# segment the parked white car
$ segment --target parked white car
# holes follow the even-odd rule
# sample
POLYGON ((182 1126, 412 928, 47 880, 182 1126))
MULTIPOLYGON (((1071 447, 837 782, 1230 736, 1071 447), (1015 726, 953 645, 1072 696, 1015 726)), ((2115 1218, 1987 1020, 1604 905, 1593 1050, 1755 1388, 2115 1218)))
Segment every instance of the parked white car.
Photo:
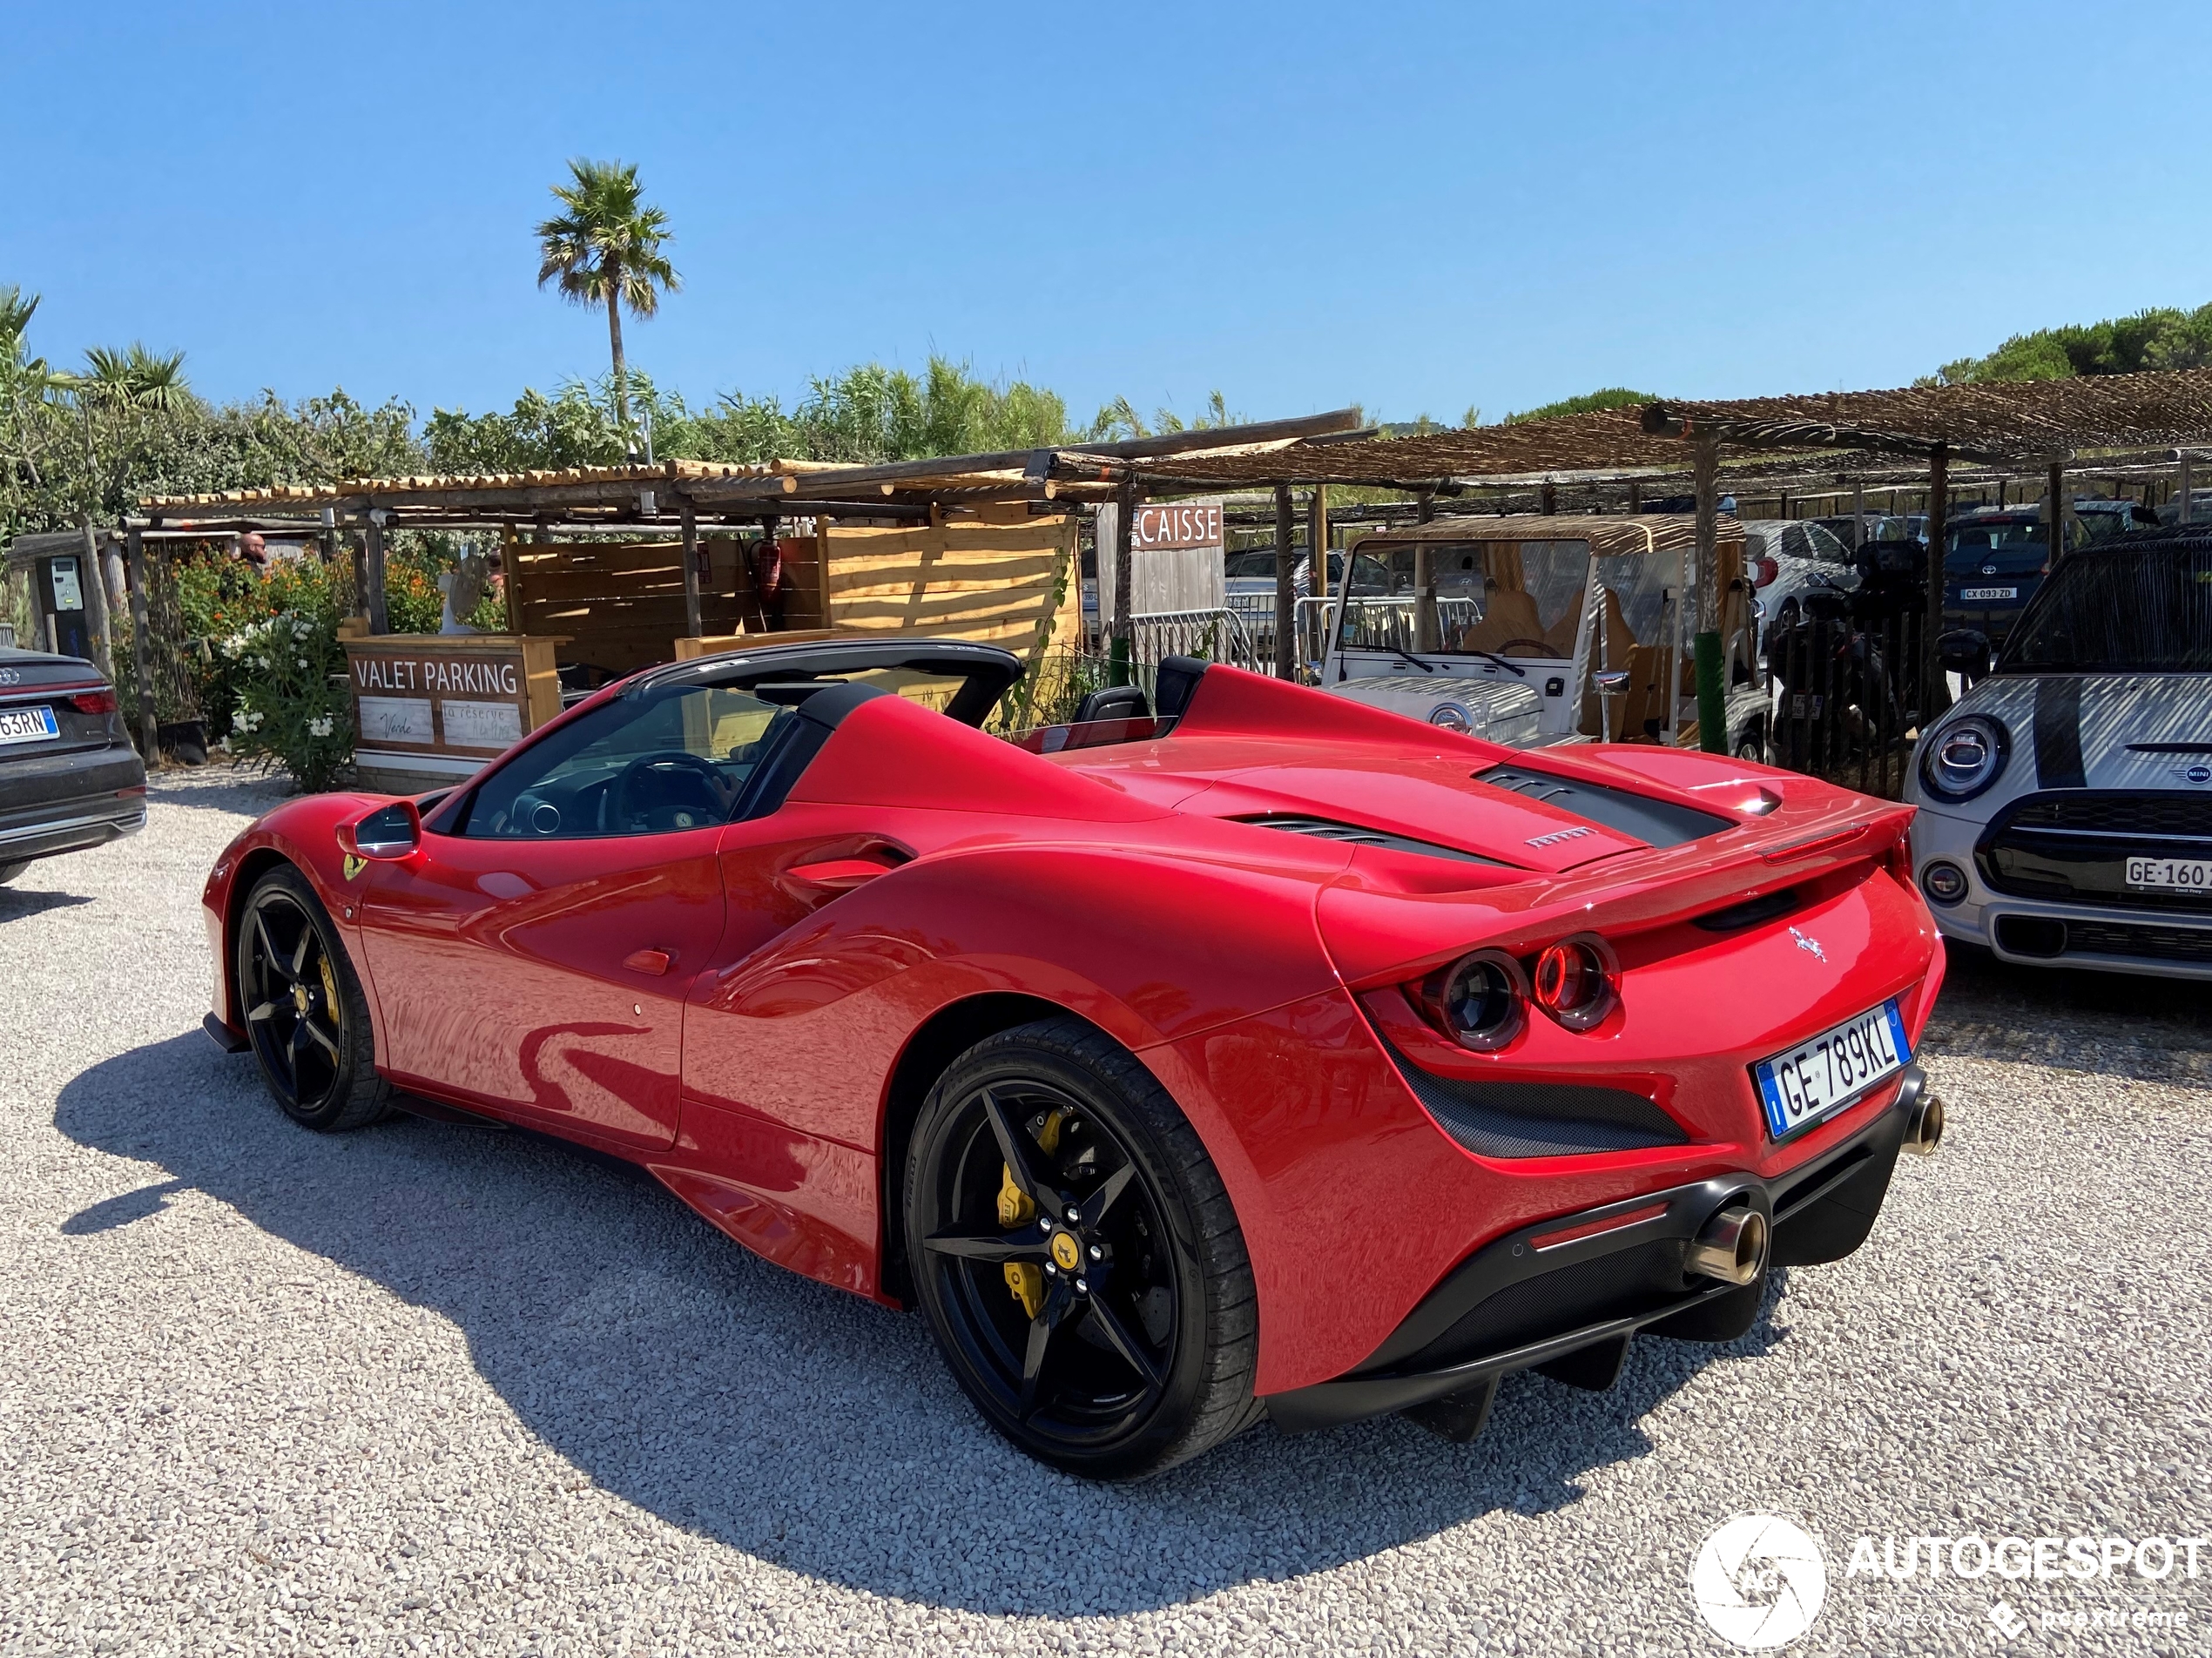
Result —
MULTIPOLYGON (((1353 544, 1345 589, 1329 607, 1320 686, 1333 694, 1518 747, 1581 739, 1680 742, 1697 716, 1688 673, 1694 617, 1683 611, 1685 557, 1694 544, 1695 522, 1683 515, 1521 516, 1459 517, 1372 533, 1353 544), (1428 592, 1417 590, 1423 562, 1428 570, 1428 592)), ((1757 687, 1756 637, 1741 535, 1733 519, 1723 519, 1714 581, 1727 671, 1730 751, 1762 753, 1770 698, 1757 687)))
POLYGON ((2212 980, 2212 527, 2117 545, 2093 546, 2067 556, 2013 628, 1991 671, 1921 738, 1906 797, 1920 807, 1912 832, 1914 873, 1946 938, 1988 947, 2006 961, 2212 980))

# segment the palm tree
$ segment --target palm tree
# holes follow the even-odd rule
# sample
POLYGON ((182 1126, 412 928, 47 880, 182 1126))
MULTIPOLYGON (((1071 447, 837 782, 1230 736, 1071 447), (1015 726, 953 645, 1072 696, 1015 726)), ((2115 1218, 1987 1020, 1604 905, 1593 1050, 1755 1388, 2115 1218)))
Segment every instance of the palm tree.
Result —
POLYGON ((185 408, 192 398, 183 372, 185 353, 155 354, 140 341, 125 348, 88 347, 84 373, 54 376, 54 383, 73 394, 79 412, 86 469, 95 503, 105 502, 105 488, 94 435, 95 416, 104 411, 109 415, 111 438, 117 442, 118 474, 126 477, 135 467, 151 416, 172 413, 185 408))
POLYGON ((565 212, 540 223, 536 231, 541 247, 540 287, 556 280, 562 295, 578 305, 605 305, 608 317, 617 416, 626 435, 631 428, 620 313, 624 305, 637 317, 651 317, 657 313, 660 291, 679 292, 681 280, 661 249, 670 236, 665 212, 644 204, 635 165, 577 159, 569 162, 573 182, 550 187, 565 212))

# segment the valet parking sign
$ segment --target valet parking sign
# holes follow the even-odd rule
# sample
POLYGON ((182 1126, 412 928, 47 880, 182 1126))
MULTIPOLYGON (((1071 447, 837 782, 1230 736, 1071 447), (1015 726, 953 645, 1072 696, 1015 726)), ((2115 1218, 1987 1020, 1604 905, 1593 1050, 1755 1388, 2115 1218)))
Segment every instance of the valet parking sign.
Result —
POLYGON ((1995 1648, 2030 1643, 2047 1635, 2134 1631, 2161 1646, 2208 1621, 2190 1587, 2202 1579, 2212 1587, 2212 1535, 2149 1535, 1861 1534, 1852 1540, 1836 1585, 1820 1543, 1797 1523, 1781 1516, 1758 1513, 1733 1516, 1706 1537, 1690 1569, 1689 1587, 1700 1616, 1712 1632, 1735 1648, 1751 1651, 1782 1648, 1814 1632, 1817 1624, 1848 1618, 1844 1637, 1856 1644, 1911 1651, 1915 1632, 1979 1626, 1995 1648), (1933 1598, 1916 1606, 1886 1594, 1881 1607, 1845 1607, 1855 1580, 1869 1591, 1879 1584, 1929 1591, 1933 1598))

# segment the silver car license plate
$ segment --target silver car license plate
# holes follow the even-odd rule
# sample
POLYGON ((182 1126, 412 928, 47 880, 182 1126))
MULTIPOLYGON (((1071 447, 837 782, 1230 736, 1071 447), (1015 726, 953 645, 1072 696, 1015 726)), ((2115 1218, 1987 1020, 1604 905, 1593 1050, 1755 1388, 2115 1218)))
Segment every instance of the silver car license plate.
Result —
POLYGON ((1985 586, 1963 589, 1961 594, 1962 602, 1983 602, 2016 599, 2019 596, 2018 586, 1985 586))
POLYGON ((1868 1089, 1898 1072, 1911 1059, 1911 1050, 1897 1001, 1893 1000, 1822 1033, 1793 1049, 1757 1062, 1753 1068, 1770 1137, 1780 1141, 1865 1095, 1868 1089))
POLYGON ((2212 895, 2212 860, 2140 856, 2130 856, 2125 861, 2124 883, 2131 888, 2181 892, 2212 895))
POLYGON ((50 740, 58 737, 58 728, 51 706, 40 706, 0 710, 0 745, 50 740))

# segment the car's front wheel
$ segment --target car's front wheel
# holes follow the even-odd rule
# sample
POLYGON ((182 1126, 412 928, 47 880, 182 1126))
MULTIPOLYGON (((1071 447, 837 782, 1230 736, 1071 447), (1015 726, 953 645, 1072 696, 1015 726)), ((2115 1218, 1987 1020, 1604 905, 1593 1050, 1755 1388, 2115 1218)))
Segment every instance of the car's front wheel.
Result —
POLYGON ((0 886, 8 885, 30 866, 32 860, 26 859, 0 863, 0 886))
POLYGON ((375 1122, 389 1112, 391 1088, 374 1068, 374 1042, 366 997, 327 913, 304 877, 289 866, 280 866, 257 880, 240 911, 234 938, 235 984, 251 1046, 268 1087, 288 1116, 319 1132, 352 1129, 375 1122))
POLYGON ((1128 1051, 1082 1021, 1046 1020, 991 1037, 962 1054, 934 1086, 916 1123, 906 1168, 903 1214, 916 1294, 954 1377, 990 1423, 1027 1453, 1072 1473, 1102 1479, 1141 1479, 1197 1454, 1242 1430, 1261 1413, 1252 1394, 1258 1339, 1250 1259, 1225 1190, 1197 1133, 1157 1082, 1128 1051))

